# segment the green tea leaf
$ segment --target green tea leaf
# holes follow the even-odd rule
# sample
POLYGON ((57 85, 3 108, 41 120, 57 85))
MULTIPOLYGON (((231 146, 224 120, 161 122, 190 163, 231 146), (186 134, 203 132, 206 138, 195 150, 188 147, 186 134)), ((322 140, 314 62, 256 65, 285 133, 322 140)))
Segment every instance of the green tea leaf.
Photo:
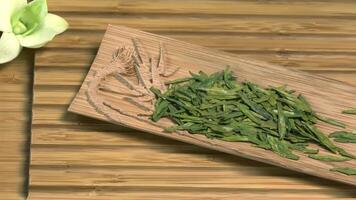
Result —
POLYGON ((286 126, 286 121, 283 110, 282 105, 279 103, 277 103, 278 117, 278 130, 280 137, 280 139, 283 139, 285 136, 287 131, 286 126))
POLYGON ((303 95, 299 94, 298 97, 298 98, 304 106, 305 107, 307 111, 312 113, 312 109, 309 103, 305 98, 303 95))
POLYGON ((212 87, 210 88, 198 88, 198 90, 201 90, 207 92, 208 95, 214 97, 216 99, 227 99, 227 100, 231 99, 235 99, 240 98, 237 95, 237 89, 225 89, 217 87, 212 87))
POLYGON ((152 120, 156 122, 157 121, 163 116, 167 113, 169 102, 165 100, 161 99, 163 100, 157 101, 155 109, 155 111, 152 116, 152 120))
POLYGON ((248 117, 252 121, 258 124, 262 127, 267 128, 276 129, 277 125, 271 121, 263 121, 257 117, 255 117, 259 115, 258 114, 253 112, 254 111, 249 110, 249 108, 242 104, 238 103, 236 104, 238 108, 238 109, 248 117))
POLYGON ((345 167, 338 167, 330 169, 330 171, 333 171, 342 173, 348 175, 356 175, 356 170, 355 168, 345 167))
POLYGON ((347 152, 347 151, 339 147, 336 147, 337 152, 341 155, 345 157, 352 158, 352 159, 356 159, 356 156, 347 152))
POLYGON ((150 91, 158 97, 161 98, 166 98, 164 97, 163 97, 161 91, 158 89, 154 87, 152 87, 151 86, 150 91))
POLYGON ((316 115, 317 118, 322 121, 329 124, 343 128, 346 128, 346 124, 343 123, 337 120, 326 117, 320 115, 316 115))
POLYGON ((227 66, 224 70, 223 75, 223 79, 227 88, 232 89, 236 87, 236 85, 232 82, 234 81, 234 77, 233 77, 229 66, 227 66))
POLYGON ((263 107, 257 104, 249 99, 248 98, 244 93, 241 93, 239 94, 244 103, 246 104, 254 111, 265 118, 267 120, 272 118, 272 117, 268 112, 263 109, 263 107))
POLYGON ((337 147, 320 131, 315 127, 310 125, 311 124, 307 124, 308 129, 317 137, 318 141, 322 145, 332 152, 335 153, 339 152, 338 151, 338 147, 337 147))
POLYGON ((336 131, 332 133, 329 136, 329 138, 334 138, 334 142, 335 141, 343 143, 356 143, 356 134, 352 132, 342 131, 336 131))
POLYGON ((270 145, 271 145, 272 151, 273 151, 283 157, 285 157, 294 160, 298 160, 299 158, 300 157, 292 153, 286 144, 282 141, 275 137, 267 135, 267 140, 270 145))
POLYGON ((186 77, 188 78, 184 78, 172 80, 165 82, 165 84, 177 84, 186 82, 192 80, 192 78, 190 77, 186 77))
POLYGON ((356 109, 354 108, 350 109, 349 109, 342 111, 343 114, 347 114, 356 115, 356 109))
POLYGON ((294 150, 295 150, 308 154, 317 154, 319 151, 319 149, 312 149, 305 147, 308 145, 306 144, 307 145, 293 144, 289 144, 289 147, 294 150))
POLYGON ((222 136, 221 140, 231 142, 248 142, 249 140, 249 138, 247 136, 237 135, 236 134, 234 135, 223 137, 222 136))
POLYGON ((266 95, 262 96, 263 97, 253 99, 253 101, 259 104, 267 101, 272 97, 269 95, 266 95))
POLYGON ((344 157, 336 156, 328 155, 312 154, 314 155, 309 155, 308 157, 313 159, 329 162, 341 162, 350 160, 352 159, 344 157))

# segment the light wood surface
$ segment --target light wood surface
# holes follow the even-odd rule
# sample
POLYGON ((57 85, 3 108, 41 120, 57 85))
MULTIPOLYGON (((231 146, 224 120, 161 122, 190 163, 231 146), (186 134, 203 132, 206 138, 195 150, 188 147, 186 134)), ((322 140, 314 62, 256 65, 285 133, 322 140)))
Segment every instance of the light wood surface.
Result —
POLYGON ((190 199, 325 199, 351 199, 356 197, 354 187, 305 175, 264 164, 208 150, 148 134, 143 134, 126 128, 114 126, 65 112, 69 104, 82 83, 96 52, 107 23, 128 26, 183 40, 191 43, 229 51, 238 55, 252 57, 294 69, 298 69, 333 78, 356 85, 355 42, 354 20, 356 4, 351 1, 221 1, 215 0, 193 1, 163 1, 75 0, 53 0, 48 2, 50 11, 65 17, 71 24, 70 30, 57 38, 36 54, 32 138, 32 148, 30 179, 30 199, 190 199), (234 38, 230 42, 220 38, 234 38), (188 177, 192 177, 188 184, 188 177))
MULTIPOLYGON (((167 127, 173 125, 160 120, 156 124, 149 123, 150 119, 146 116, 147 121, 110 110, 120 116, 116 118, 109 116, 97 107, 93 106, 88 96, 90 83, 96 74, 112 63, 112 55, 120 45, 132 45, 130 40, 135 39, 140 40, 141 49, 153 57, 157 57, 157 44, 164 44, 166 51, 165 62, 167 68, 181 67, 173 77, 166 78, 161 77, 163 82, 189 76, 189 72, 196 73, 202 71, 208 74, 223 70, 227 64, 239 79, 253 82, 265 87, 270 85, 275 86, 287 85, 291 89, 305 96, 315 111, 342 121, 352 130, 356 129, 355 121, 356 117, 341 115, 342 110, 356 107, 356 88, 330 79, 296 71, 288 70, 282 67, 250 59, 242 59, 231 54, 220 52, 161 36, 125 27, 109 25, 107 29, 95 59, 80 89, 68 110, 75 113, 139 130, 161 136, 244 157, 313 175, 351 184, 356 186, 356 181, 355 177, 329 171, 334 167, 348 166, 356 169, 356 161, 354 160, 339 164, 323 162, 308 158, 304 155, 297 161, 281 157, 271 151, 254 147, 250 144, 213 140, 197 134, 181 133, 165 133, 162 127, 167 127)), ((127 113, 132 112, 143 113, 136 106, 127 102, 124 95, 116 95, 112 93, 106 95, 98 93, 101 98, 127 113)), ((106 81, 101 84, 105 85, 120 88, 121 93, 125 93, 125 85, 106 76, 106 81)), ((320 123, 320 129, 327 134, 338 129, 320 123)), ((356 145, 338 144, 354 155, 356 152, 356 145)))
POLYGON ((28 159, 30 128, 30 99, 32 79, 33 61, 33 52, 27 50, 21 53, 19 57, 11 63, 0 65, 0 143, 0 199, 13 200, 17 200, 26 197, 28 170, 28 159))

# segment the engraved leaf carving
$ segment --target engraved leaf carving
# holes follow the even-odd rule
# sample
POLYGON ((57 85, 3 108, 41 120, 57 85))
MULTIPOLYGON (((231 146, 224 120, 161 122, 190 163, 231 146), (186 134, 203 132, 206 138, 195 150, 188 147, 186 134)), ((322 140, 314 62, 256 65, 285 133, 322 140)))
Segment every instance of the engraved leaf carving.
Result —
POLYGON ((87 95, 89 102, 96 110, 98 112, 104 115, 111 120, 120 123, 122 114, 123 115, 146 121, 152 124, 155 124, 146 117, 153 113, 155 100, 155 96, 150 90, 151 87, 155 87, 165 92, 166 87, 161 77, 169 77, 179 70, 179 68, 175 68, 174 70, 167 69, 165 54, 165 48, 163 43, 158 44, 158 55, 155 59, 149 55, 138 40, 139 39, 132 39, 132 44, 120 46, 113 54, 111 62, 96 72, 93 78, 89 81, 88 86, 87 95), (126 102, 136 107, 135 111, 127 109, 116 103, 105 98, 106 93, 111 94, 115 94, 115 98, 120 98, 126 102), (113 84, 105 81, 109 79, 115 80, 115 84, 113 84))

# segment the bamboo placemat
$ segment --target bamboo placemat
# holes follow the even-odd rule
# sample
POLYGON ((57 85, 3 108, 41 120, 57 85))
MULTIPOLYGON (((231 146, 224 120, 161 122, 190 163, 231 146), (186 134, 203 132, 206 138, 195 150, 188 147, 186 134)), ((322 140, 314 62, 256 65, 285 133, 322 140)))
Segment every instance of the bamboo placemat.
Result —
POLYGON ((145 1, 131 1, 57 0, 49 2, 50 9, 65 17, 71 25, 70 30, 56 39, 36 54, 32 132, 30 183, 30 199, 199 199, 204 198, 209 199, 287 199, 320 199, 351 198, 356 197, 354 188, 270 166, 193 146, 111 125, 75 115, 66 112, 68 105, 78 90, 88 70, 101 39, 107 23, 126 25, 193 43, 252 57, 291 68, 312 72, 356 84, 355 67, 356 37, 352 19, 356 12, 356 4, 346 2, 305 1, 301 2, 261 1, 157 1, 149 3, 145 1))

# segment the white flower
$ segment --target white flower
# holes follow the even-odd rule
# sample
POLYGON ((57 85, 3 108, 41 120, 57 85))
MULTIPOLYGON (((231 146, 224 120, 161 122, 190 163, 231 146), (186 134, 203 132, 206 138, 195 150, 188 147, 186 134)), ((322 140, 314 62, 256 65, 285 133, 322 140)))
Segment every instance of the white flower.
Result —
POLYGON ((23 47, 34 48, 39 48, 43 46, 57 35, 63 32, 68 28, 68 24, 62 17, 48 13, 46 0, 35 0, 27 4, 27 0, 0 0, 0 32, 3 32, 0 41, 0 64, 8 62, 12 60, 18 56, 23 47))

